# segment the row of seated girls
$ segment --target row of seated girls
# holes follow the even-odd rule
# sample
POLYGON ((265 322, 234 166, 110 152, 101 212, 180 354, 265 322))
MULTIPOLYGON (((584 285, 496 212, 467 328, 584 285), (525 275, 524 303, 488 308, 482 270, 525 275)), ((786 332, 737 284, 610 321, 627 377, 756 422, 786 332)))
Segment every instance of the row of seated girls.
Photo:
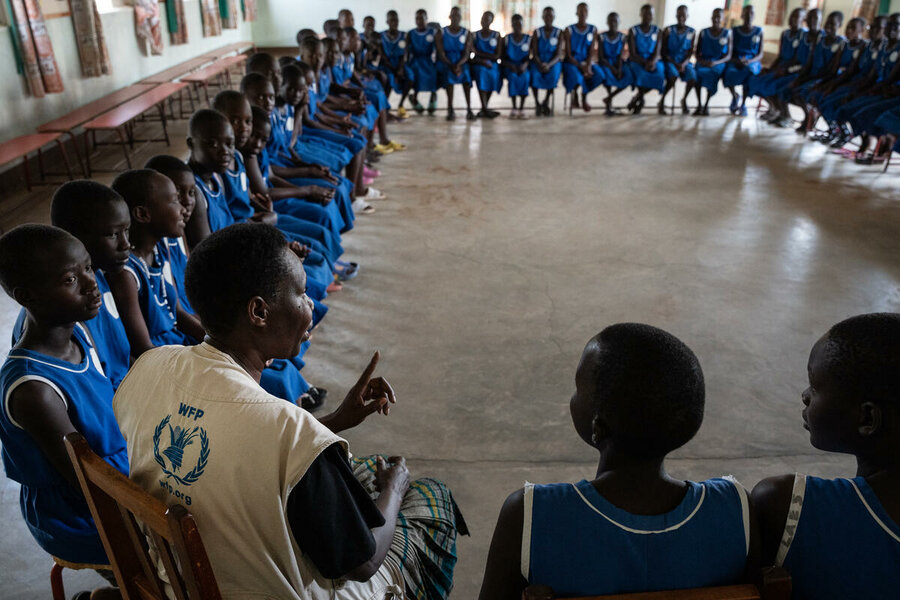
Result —
POLYGON ((589 93, 599 87, 605 88, 604 113, 614 115, 613 98, 628 87, 635 91, 626 109, 635 114, 642 112, 648 91, 659 92, 658 113, 666 114, 666 98, 679 79, 686 84, 679 108, 687 115, 690 93, 696 94, 695 116, 709 115, 709 101, 722 85, 731 93, 730 113, 746 117, 748 98, 765 99, 769 109, 761 118, 779 127, 793 126, 790 105, 801 110, 799 133, 815 132, 817 139, 840 149, 857 136, 861 138, 859 150, 845 154, 865 163, 884 160, 900 133, 898 16, 878 16, 871 25, 859 16, 848 21, 843 36, 844 15, 833 11, 824 20, 821 10, 794 9, 789 16, 789 26, 780 36, 777 56, 766 69, 762 64, 765 42, 763 28, 754 24, 754 6, 744 5, 739 26, 724 28, 722 9, 713 10, 710 26, 699 31, 688 25, 688 6, 678 6, 675 24, 662 29, 654 23, 654 9, 650 4, 640 8, 640 22, 623 33, 618 13, 609 13, 604 33, 588 22, 588 4, 582 3, 576 8, 577 22, 563 29, 555 27, 555 9, 543 9, 543 25, 530 34, 524 32, 522 16, 512 16, 512 32, 504 36, 490 28, 495 15, 485 11, 479 31, 471 32, 461 25, 461 10, 452 7, 447 27, 428 22, 426 10, 416 11, 414 30, 401 32, 396 11, 387 12, 387 30, 377 33, 373 17, 366 17, 362 38, 351 47, 341 42, 342 30, 334 35, 345 54, 327 61, 353 60, 382 82, 385 92, 400 94, 397 116, 405 119, 407 97, 415 111, 435 113, 437 89, 444 88, 448 99, 447 119, 455 120, 454 89, 461 86, 468 119, 497 117, 498 113, 487 106, 493 94, 501 91, 504 80, 513 105, 510 118, 525 118, 524 103, 531 91, 537 117, 551 114, 550 98, 561 81, 574 106, 590 112, 589 93), (470 91, 476 85, 482 108, 476 113, 471 109, 470 91), (420 93, 429 93, 427 108, 419 101, 420 93), (877 140, 879 152, 867 152, 872 140, 877 140), (824 122, 826 131, 819 136, 816 124, 824 122))
MULTIPOLYGON (((195 516, 223 597, 358 600, 362 598, 446 600, 452 591, 457 535, 467 529, 448 488, 434 479, 411 480, 402 457, 349 458, 341 433, 376 413, 386 414, 396 399, 388 381, 376 376, 377 352, 336 412, 318 418, 259 387, 269 359, 289 360, 307 340, 315 315, 303 249, 271 223, 235 223, 212 233, 193 248, 184 272, 186 289, 206 337, 200 345, 170 344, 146 350, 115 384, 111 379, 118 296, 104 292, 110 279, 129 279, 144 288, 155 284, 141 275, 144 245, 183 231, 184 212, 172 179, 155 168, 128 172, 113 190, 91 181, 66 184, 53 196, 52 225, 21 225, 0 237, 0 284, 24 309, 24 329, 0 370, 3 398, 0 426, 5 473, 21 484, 21 506, 27 525, 41 547, 62 561, 95 567, 114 584, 107 558, 65 452, 61 437, 78 430, 98 455, 163 501, 187 503, 195 516)), ((588 341, 577 367, 569 406, 577 436, 599 453, 597 472, 576 483, 525 484, 504 502, 489 549, 479 600, 545 599, 714 586, 753 580, 763 565, 787 568, 796 600, 891 599, 900 585, 900 314, 879 313, 855 316, 836 324, 811 346, 807 368, 808 383, 796 408, 813 447, 856 456, 854 476, 832 480, 791 473, 765 478, 749 492, 730 476, 692 482, 667 474, 665 457, 690 441, 701 427, 707 401, 703 371, 694 352, 674 335, 646 324, 612 324, 588 341)), ((192 144, 210 145, 217 132, 232 135, 226 115, 209 110, 191 121, 192 144)), ((115 586, 94 590, 92 600, 121 598, 115 586)), ((214 164, 192 148, 192 163, 214 164)))

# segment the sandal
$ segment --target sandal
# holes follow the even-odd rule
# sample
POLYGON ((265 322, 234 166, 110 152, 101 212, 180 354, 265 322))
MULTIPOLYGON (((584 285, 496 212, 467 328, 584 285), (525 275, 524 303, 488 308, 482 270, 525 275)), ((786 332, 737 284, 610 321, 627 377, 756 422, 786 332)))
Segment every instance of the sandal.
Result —
POLYGON ((327 390, 323 388, 318 388, 313 386, 308 389, 306 393, 302 394, 299 399, 301 408, 310 412, 312 412, 322 407, 327 397, 327 390))
POLYGON ((359 269, 359 265, 354 262, 349 262, 338 260, 334 262, 334 271, 340 281, 345 281, 353 279, 358 275, 359 269))

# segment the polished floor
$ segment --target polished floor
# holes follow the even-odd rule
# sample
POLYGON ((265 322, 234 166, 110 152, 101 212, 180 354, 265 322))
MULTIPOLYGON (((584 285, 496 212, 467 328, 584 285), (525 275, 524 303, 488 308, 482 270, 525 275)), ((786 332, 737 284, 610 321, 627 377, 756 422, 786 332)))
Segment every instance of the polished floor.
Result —
MULTIPOLYGON (((494 521, 505 496, 524 483, 575 480, 593 475, 596 457, 575 435, 567 412, 577 361, 586 340, 610 323, 639 320, 665 328, 683 339, 699 356, 707 378, 707 415, 699 435, 669 461, 672 474, 692 479, 731 473, 749 487, 765 475, 797 471, 826 476, 853 473, 848 457, 824 455, 810 447, 800 419, 800 393, 806 384, 806 360, 811 345, 833 323, 857 312, 900 311, 900 208, 897 173, 854 165, 787 131, 717 113, 704 119, 647 115, 607 119, 599 115, 475 123, 420 117, 394 128, 393 137, 410 145, 408 151, 383 158, 379 187, 390 195, 344 241, 348 258, 362 262, 361 275, 328 300, 332 311, 315 335, 305 374, 315 384, 329 388, 332 407, 356 378, 374 350, 383 352, 379 373, 391 381, 399 400, 389 417, 375 417, 347 435, 355 454, 379 452, 406 455, 413 475, 436 475, 450 484, 473 532, 459 543, 456 598, 476 597, 494 521)), ((48 597, 47 561, 26 533, 18 515, 16 487, 7 481, 1 487, 0 596, 11 600, 48 597)), ((8 299, 0 300, 0 343, 6 343, 14 312, 8 299)), ((0 221, 5 228, 24 215, 47 214, 39 201, 0 221)), ((70 579, 70 591, 94 581, 87 575, 70 579)))

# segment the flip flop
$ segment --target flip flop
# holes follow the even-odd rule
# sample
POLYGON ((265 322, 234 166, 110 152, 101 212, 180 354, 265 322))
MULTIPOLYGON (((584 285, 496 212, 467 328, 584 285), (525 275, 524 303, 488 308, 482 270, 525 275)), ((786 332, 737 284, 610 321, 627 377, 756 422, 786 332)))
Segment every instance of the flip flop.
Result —
POLYGON ((323 388, 318 388, 313 386, 308 389, 308 391, 299 397, 301 408, 310 412, 312 412, 322 407, 327 397, 328 391, 323 388))

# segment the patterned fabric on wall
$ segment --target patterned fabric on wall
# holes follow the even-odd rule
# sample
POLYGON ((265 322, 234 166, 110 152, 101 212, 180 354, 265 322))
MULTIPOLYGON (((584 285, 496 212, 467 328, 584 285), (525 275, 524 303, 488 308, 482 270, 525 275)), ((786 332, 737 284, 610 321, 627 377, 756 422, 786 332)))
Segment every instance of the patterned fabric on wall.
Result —
POLYGON ((33 97, 42 97, 46 94, 63 92, 64 88, 53 51, 52 44, 47 34, 42 12, 37 0, 12 0, 7 6, 16 44, 17 60, 20 64, 21 72, 25 75, 29 91, 33 97))
POLYGON ((135 29, 139 44, 146 54, 159 55, 163 53, 163 47, 161 26, 158 0, 134 0, 135 29))
POLYGON ((222 31, 222 24, 219 9, 219 5, 217 0, 201 0, 200 3, 204 37, 217 36, 221 35, 222 31))
POLYGON ((860 17, 865 18, 870 25, 874 19, 878 15, 880 0, 855 0, 852 15, 854 17, 860 17))
POLYGON ((766 13, 765 21, 765 25, 773 25, 780 26, 785 22, 786 14, 786 0, 769 0, 766 13))
POLYGON ((223 29, 237 29, 239 20, 237 0, 219 0, 219 10, 223 29))
POLYGON ((465 27, 470 28, 471 20, 471 4, 470 0, 459 0, 452 5, 459 7, 461 14, 461 24, 465 27))
POLYGON ((244 20, 249 22, 256 21, 257 15, 257 4, 256 0, 242 0, 241 4, 242 6, 243 16, 244 20))
MULTIPOLYGON (((495 16, 493 28, 501 31, 504 35, 512 31, 512 16, 519 13, 523 18, 523 31, 530 32, 533 28, 537 19, 538 3, 536 0, 491 0, 488 4, 487 10, 491 10, 495 16)), ((480 14, 477 17, 477 23, 480 24, 480 14)), ((479 28, 473 24, 473 29, 479 28)))
POLYGON ((185 17, 183 0, 166 0, 165 4, 168 29, 170 33, 170 43, 173 45, 188 44, 188 36, 185 17))
POLYGON ((97 77, 111 73, 111 66, 100 17, 94 0, 70 0, 69 2, 83 77, 97 77))

